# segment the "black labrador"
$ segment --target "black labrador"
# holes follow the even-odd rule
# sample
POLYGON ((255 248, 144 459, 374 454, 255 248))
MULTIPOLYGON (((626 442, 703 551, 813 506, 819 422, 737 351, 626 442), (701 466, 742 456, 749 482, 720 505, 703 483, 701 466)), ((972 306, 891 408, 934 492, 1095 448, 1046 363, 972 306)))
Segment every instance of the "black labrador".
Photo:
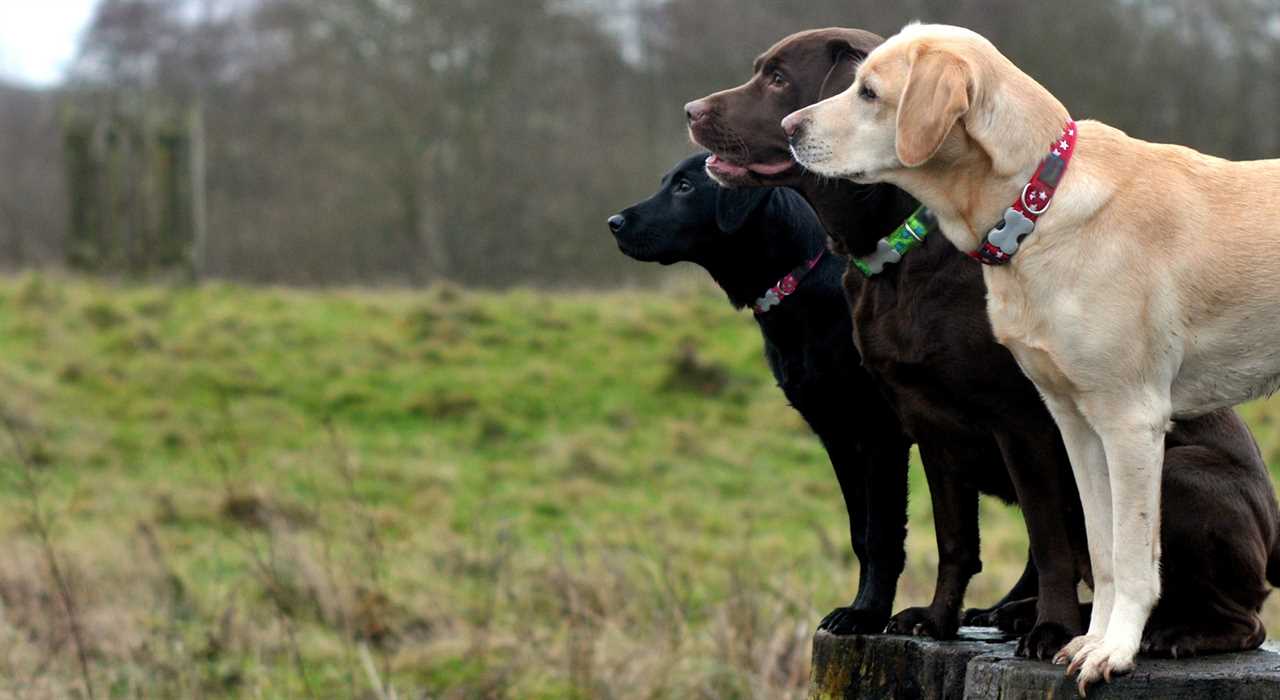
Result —
MULTIPOLYGON (((1079 500, 1059 433, 1034 388, 990 330, 980 269, 940 236, 919 230, 924 243, 870 277, 850 266, 844 279, 858 346, 867 367, 921 448, 933 503, 940 563, 933 604, 900 612, 890 621, 889 631, 952 638, 960 624, 963 593, 971 576, 980 570, 977 505, 979 491, 1019 502, 1025 516, 1034 561, 1012 593, 990 610, 965 613, 969 624, 995 623, 1009 631, 1024 632, 1018 652, 1045 660, 1083 628, 1076 586, 1091 577, 1079 500)), ((1274 554, 1280 517, 1267 469, 1248 430, 1234 412, 1225 410, 1176 424, 1166 439, 1162 536, 1164 595, 1143 637, 1146 652, 1171 654, 1237 650, 1257 646, 1265 635, 1257 612, 1280 571, 1274 554)), ((815 209, 838 251, 866 261, 918 204, 892 185, 863 186, 818 178, 792 163, 780 121, 789 113, 849 87, 857 63, 883 39, 866 31, 836 28, 803 32, 785 38, 756 59, 751 81, 686 105, 692 139, 715 153, 706 166, 721 184, 742 189, 794 186, 815 209)), ((850 410, 866 399, 860 393, 845 399, 850 410)))
POLYGON ((840 281, 847 262, 825 251, 826 235, 810 207, 796 193, 783 189, 724 190, 709 178, 703 168, 707 153, 685 159, 663 177, 658 193, 610 218, 608 224, 622 253, 638 260, 662 263, 692 262, 706 268, 736 308, 770 307, 754 314, 763 336, 766 359, 779 386, 821 440, 831 460, 846 506, 853 549, 860 565, 859 586, 853 603, 829 613, 819 626, 840 634, 881 632, 890 618, 897 582, 904 565, 908 456, 910 443, 891 408, 874 389, 852 342, 852 326, 840 281), (778 301, 767 300, 769 289, 778 301), (790 275, 795 284, 781 282, 790 275))

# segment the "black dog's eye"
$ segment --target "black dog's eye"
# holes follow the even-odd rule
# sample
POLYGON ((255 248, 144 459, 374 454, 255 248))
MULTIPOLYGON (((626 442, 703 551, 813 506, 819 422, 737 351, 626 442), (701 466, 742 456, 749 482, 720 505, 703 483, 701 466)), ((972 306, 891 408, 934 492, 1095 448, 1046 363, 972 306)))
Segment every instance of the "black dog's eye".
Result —
POLYGON ((875 91, 865 84, 859 89, 858 96, 867 101, 874 101, 878 97, 875 91))
POLYGON ((673 194, 680 195, 687 194, 694 189, 691 183, 686 180, 682 179, 677 181, 673 188, 673 194))
POLYGON ((774 87, 783 87, 786 83, 786 77, 779 71, 774 71, 771 76, 770 85, 774 87))

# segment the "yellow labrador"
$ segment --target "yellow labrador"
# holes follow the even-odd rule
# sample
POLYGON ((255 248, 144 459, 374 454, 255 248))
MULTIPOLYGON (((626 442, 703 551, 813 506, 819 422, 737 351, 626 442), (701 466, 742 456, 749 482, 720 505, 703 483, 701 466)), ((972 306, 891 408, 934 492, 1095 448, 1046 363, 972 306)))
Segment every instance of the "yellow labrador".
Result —
POLYGON ((1071 155, 1050 202, 1019 207, 1043 212, 1029 235, 1002 248, 1008 264, 984 268, 992 328, 1040 390, 1065 439, 1085 511, 1095 583, 1095 603, 1087 634, 1072 641, 1057 658, 1079 673, 1079 687, 1132 669, 1145 623, 1159 596, 1159 529, 1162 444, 1171 421, 1267 395, 1280 385, 1280 161, 1230 162, 1177 146, 1145 143, 1097 121, 1069 122, 1068 109, 982 37, 963 28, 912 24, 866 57, 850 90, 788 116, 783 123, 798 162, 822 175, 896 184, 922 201, 938 216, 943 234, 962 251, 983 251, 1013 221, 1011 202, 1025 200, 1052 148, 1071 155))

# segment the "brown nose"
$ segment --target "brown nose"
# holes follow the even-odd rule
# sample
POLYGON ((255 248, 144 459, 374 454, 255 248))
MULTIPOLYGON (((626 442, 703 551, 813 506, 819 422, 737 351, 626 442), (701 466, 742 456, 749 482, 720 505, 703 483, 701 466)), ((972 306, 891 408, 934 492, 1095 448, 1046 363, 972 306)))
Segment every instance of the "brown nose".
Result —
POLYGON ((689 123, 695 123, 703 119, 710 114, 710 107, 704 100, 697 100, 685 104, 685 110, 686 116, 689 123))

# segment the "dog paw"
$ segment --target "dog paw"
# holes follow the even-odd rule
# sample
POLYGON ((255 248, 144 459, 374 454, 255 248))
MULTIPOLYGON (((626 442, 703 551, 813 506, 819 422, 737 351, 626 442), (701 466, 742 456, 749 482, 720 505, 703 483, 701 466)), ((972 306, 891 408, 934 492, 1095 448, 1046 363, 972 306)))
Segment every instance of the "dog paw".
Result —
POLYGON ((823 630, 835 635, 876 634, 884 632, 888 619, 888 615, 882 612, 848 607, 841 607, 835 609, 822 619, 818 626, 818 630, 823 630))
MULTIPOLYGON (((1164 627, 1148 631, 1143 637, 1140 649, 1142 653, 1154 656, 1177 659, 1196 655, 1204 644, 1205 640, 1204 636, 1193 629, 1179 626, 1180 627, 1164 627)), ((1240 649, 1247 648, 1246 640, 1240 639, 1240 649)))
POLYGON ((1023 600, 1011 602, 996 609, 993 622, 996 627, 1006 634, 1013 635, 1024 635, 1033 630, 1037 620, 1037 598, 1029 598, 1023 600))
POLYGON ((1035 624, 1037 617, 1037 598, 1032 597, 984 609, 967 609, 962 616, 962 625, 997 628, 1004 633, 1013 636, 1026 634, 1035 624))
POLYGON ((1052 622, 1045 622, 1033 627, 1030 632, 1019 639, 1016 651, 1016 656, 1037 660, 1047 661, 1054 658, 1057 653, 1073 638, 1073 633, 1060 623, 1052 622))
POLYGON ((885 633, 929 637, 940 640, 947 640, 956 638, 959 626, 959 616, 941 614, 928 607, 907 608, 893 616, 889 621, 885 629, 885 633))
POLYGON ((1071 662, 1078 653, 1087 645, 1100 641, 1100 637, 1094 637, 1087 635, 1080 635, 1068 641, 1053 658, 1053 663, 1061 665, 1071 662))
POLYGON ((1104 638, 1101 640, 1088 642, 1075 654, 1067 670, 1068 675, 1075 673, 1080 696, 1085 697, 1089 686, 1101 680, 1110 683, 1113 678, 1131 672, 1135 666, 1134 658, 1137 650, 1127 645, 1108 641, 1104 638))
POLYGON ((992 607, 990 608, 971 608, 964 611, 961 616, 961 626, 995 627, 995 617, 998 607, 992 607))

